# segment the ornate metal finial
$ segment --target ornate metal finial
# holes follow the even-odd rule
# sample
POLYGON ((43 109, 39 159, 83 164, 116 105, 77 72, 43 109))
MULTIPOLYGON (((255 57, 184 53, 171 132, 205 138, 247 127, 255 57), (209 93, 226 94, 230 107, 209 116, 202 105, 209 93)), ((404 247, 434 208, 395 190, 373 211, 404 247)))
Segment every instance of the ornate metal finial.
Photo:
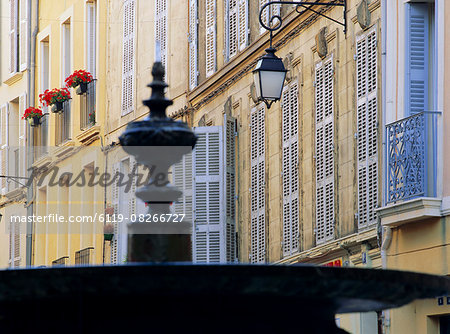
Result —
POLYGON ((162 63, 158 61, 154 63, 152 70, 152 75, 154 79, 148 86, 148 87, 152 88, 152 92, 151 96, 148 100, 144 100, 143 102, 150 110, 149 119, 167 119, 166 112, 167 107, 173 104, 173 101, 166 98, 165 95, 165 89, 169 86, 164 82, 164 78, 165 72, 164 67, 162 63))

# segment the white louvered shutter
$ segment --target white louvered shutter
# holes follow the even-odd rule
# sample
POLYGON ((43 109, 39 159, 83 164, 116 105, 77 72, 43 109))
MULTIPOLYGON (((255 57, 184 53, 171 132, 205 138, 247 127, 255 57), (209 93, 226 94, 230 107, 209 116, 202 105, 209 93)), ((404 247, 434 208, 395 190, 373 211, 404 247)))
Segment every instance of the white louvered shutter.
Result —
POLYGON ((226 258, 227 262, 233 262, 237 260, 236 247, 236 229, 235 184, 235 139, 235 125, 236 119, 225 114, 224 117, 225 159, 225 174, 226 196, 226 258))
POLYGON ((316 87, 315 94, 316 120, 316 130, 315 134, 316 140, 316 243, 321 243, 330 240, 334 238, 334 113, 333 56, 317 64, 315 72, 316 87))
MULTIPOLYGON (((0 107, 0 175, 7 175, 7 170, 6 166, 7 160, 7 105, 5 104, 0 107)), ((3 194, 6 192, 7 182, 6 178, 0 178, 0 193, 3 194)))
POLYGON ((20 164, 19 169, 19 177, 26 177, 26 150, 27 152, 26 145, 27 140, 26 136, 26 132, 27 120, 21 120, 27 106, 26 94, 22 94, 19 98, 19 109, 18 120, 17 120, 19 128, 19 154, 20 152, 19 161, 20 164))
POLYGON ((213 263, 226 262, 226 227, 224 195, 225 191, 224 176, 223 144, 223 131, 221 126, 212 126, 210 127, 201 127, 195 128, 195 132, 198 136, 198 140, 193 152, 193 206, 194 210, 193 241, 193 259, 195 263, 213 263))
POLYGON ((265 125, 265 107, 261 104, 251 110, 251 139, 251 188, 250 192, 251 198, 251 257, 250 261, 253 263, 263 263, 267 260, 265 256, 266 250, 266 246, 265 242, 266 236, 265 213, 265 125))
POLYGON ((20 22, 19 31, 19 52, 20 70, 22 71, 26 70, 27 66, 28 52, 27 53, 28 47, 28 40, 27 27, 28 23, 27 0, 20 0, 19 13, 20 22))
POLYGON ((166 71, 166 76, 167 74, 167 32, 168 28, 167 11, 167 4, 168 6, 167 0, 155 0, 155 40, 160 43, 160 51, 161 61, 166 71))
MULTIPOLYGON (((275 16, 273 15, 280 16, 281 9, 281 5, 279 4, 274 4, 269 6, 268 6, 264 9, 262 17, 262 20, 265 25, 269 26, 270 22, 269 21, 270 17, 275 16)), ((259 12, 263 6, 270 1, 268 0, 259 0, 259 12)), ((260 34, 262 34, 267 31, 264 27, 260 26, 260 34)), ((277 24, 278 21, 274 21, 273 24, 277 24)))
POLYGON ((18 71, 18 52, 19 54, 18 45, 18 0, 9 0, 10 17, 9 40, 10 49, 9 62, 9 70, 10 74, 14 73, 18 71))
POLYGON ((282 128, 283 148, 283 233, 283 255, 287 256, 299 251, 299 191, 298 184, 299 180, 298 141, 298 83, 294 82, 284 88, 282 99, 282 110, 283 124, 282 128))
POLYGON ((375 209, 378 203, 378 162, 377 139, 377 42, 376 29, 374 28, 367 33, 357 38, 356 50, 357 52, 356 74, 357 92, 357 153, 358 187, 358 227, 363 228, 376 223, 376 214, 375 209))
POLYGON ((213 74, 216 70, 216 0, 206 0, 206 75, 207 77, 213 74))
POLYGON ((249 31, 248 24, 248 0, 227 0, 226 7, 227 18, 226 27, 226 41, 228 60, 235 56, 238 52, 242 50, 247 46, 248 42, 248 35, 249 31))
POLYGON ((198 72, 198 7, 197 0, 189 0, 189 86, 191 90, 197 86, 198 72))
POLYGON ((136 10, 136 0, 126 0, 123 7, 124 12, 123 17, 123 60, 122 83, 122 115, 126 115, 134 110, 134 93, 135 79, 134 75, 135 69, 134 70, 135 62, 135 32, 136 10))
POLYGON ((131 215, 137 214, 136 213, 136 198, 135 194, 136 190, 136 183, 137 179, 136 175, 137 171, 137 165, 136 161, 134 157, 130 156, 129 165, 129 172, 127 176, 126 174, 126 179, 131 178, 131 187, 129 191, 126 195, 128 200, 128 208, 127 217, 130 219, 127 221, 131 222, 131 215))
POLYGON ((90 72, 95 79, 96 76, 96 57, 97 53, 96 48, 96 36, 97 38, 96 29, 96 2, 90 2, 86 4, 87 23, 86 21, 86 50, 87 68, 88 72, 90 72))
POLYGON ((192 209, 193 211, 192 202, 192 189, 193 185, 192 166, 192 153, 184 155, 180 161, 172 166, 172 182, 179 190, 183 192, 182 196, 178 200, 172 204, 172 213, 180 215, 181 214, 185 214, 185 221, 192 222, 192 209))
MULTIPOLYGON (((114 237, 111 243, 111 264, 118 264, 118 254, 119 232, 119 224, 116 222, 114 222, 114 237)), ((117 177, 112 185, 112 205, 114 210, 113 214, 116 218, 119 213, 119 193, 118 180, 117 177)), ((115 163, 113 167, 113 176, 118 177, 116 176, 120 171, 120 163, 115 163)), ((114 219, 115 221, 118 219, 114 219)))

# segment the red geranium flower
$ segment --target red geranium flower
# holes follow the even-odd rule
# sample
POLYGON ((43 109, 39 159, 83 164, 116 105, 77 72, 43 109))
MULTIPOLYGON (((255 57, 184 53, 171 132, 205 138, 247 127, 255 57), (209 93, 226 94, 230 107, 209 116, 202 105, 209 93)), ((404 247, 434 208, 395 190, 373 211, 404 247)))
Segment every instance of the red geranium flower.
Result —
POLYGON ((77 70, 72 74, 68 77, 65 80, 66 86, 75 88, 76 87, 81 83, 88 83, 94 80, 92 76, 91 73, 88 72, 84 70, 77 70))
POLYGON ((26 109, 23 115, 22 119, 25 120, 32 117, 37 116, 41 117, 43 116, 42 111, 40 108, 30 107, 26 109))
POLYGON ((59 89, 55 88, 51 90, 47 90, 43 93, 39 95, 40 102, 44 105, 49 106, 54 104, 57 102, 63 102, 70 99, 71 97, 69 90, 67 88, 63 88, 59 89))

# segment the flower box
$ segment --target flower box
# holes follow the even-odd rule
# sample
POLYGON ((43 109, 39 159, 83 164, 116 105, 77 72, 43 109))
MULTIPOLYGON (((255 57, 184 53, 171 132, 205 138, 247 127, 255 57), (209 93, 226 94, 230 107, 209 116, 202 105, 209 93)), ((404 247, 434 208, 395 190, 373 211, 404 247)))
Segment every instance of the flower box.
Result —
POLYGON ((83 82, 81 83, 80 83, 76 89, 76 94, 78 95, 82 95, 86 93, 87 91, 88 85, 87 87, 88 83, 84 82, 83 82))
POLYGON ((40 125, 40 118, 43 116, 42 111, 40 108, 30 107, 26 109, 22 117, 23 120, 27 120, 32 127, 36 127, 40 125))
POLYGON ((59 113, 63 111, 63 102, 60 102, 58 101, 56 102, 52 105, 51 110, 54 113, 59 113))
POLYGON ((40 124, 40 118, 43 116, 33 116, 28 118, 27 119, 27 120, 29 123, 31 127, 38 127, 40 124))
POLYGON ((47 89, 45 92, 39 95, 40 101, 43 105, 50 106, 52 106, 51 110, 55 113, 55 112, 59 112, 63 111, 63 102, 67 101, 67 100, 71 99, 70 91, 66 88, 55 88, 51 90, 47 89))

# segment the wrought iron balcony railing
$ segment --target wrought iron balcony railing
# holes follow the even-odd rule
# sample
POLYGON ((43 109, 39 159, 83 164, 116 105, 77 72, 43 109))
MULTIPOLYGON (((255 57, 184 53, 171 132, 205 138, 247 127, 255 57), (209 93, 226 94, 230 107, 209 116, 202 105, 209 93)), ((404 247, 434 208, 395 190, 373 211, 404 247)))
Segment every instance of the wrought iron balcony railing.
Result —
POLYGON ((71 100, 63 101, 63 112, 56 115, 56 145, 61 144, 70 139, 71 119, 71 100))
POLYGON ((81 110, 80 117, 81 115, 80 124, 81 130, 89 128, 96 123, 96 81, 94 80, 87 84, 87 90, 85 94, 81 98, 81 110))
POLYGON ((436 162, 437 120, 438 112, 429 112, 425 111, 386 125, 387 143, 387 168, 386 203, 388 203, 411 199, 419 197, 434 197, 436 188, 436 162))

